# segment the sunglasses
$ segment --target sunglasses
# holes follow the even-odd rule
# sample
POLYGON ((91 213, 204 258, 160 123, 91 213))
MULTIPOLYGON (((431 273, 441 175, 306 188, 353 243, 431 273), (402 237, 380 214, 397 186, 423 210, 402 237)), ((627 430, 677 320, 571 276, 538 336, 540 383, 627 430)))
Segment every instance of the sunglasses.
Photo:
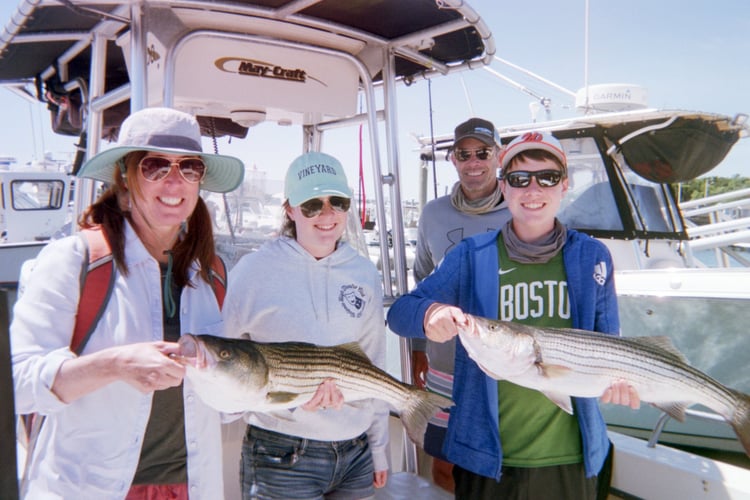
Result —
MULTIPOLYGON (((302 203, 299 206, 302 213, 306 218, 313 218, 319 215, 323 209, 325 200, 320 198, 313 198, 302 203)), ((352 202, 349 198, 334 196, 329 196, 328 202, 332 209, 337 212, 343 213, 348 211, 352 202)))
POLYGON ((487 160, 491 156, 493 152, 493 148, 485 147, 486 148, 472 149, 456 149, 454 153, 457 160, 463 162, 470 160, 473 154, 478 160, 487 160))
POLYGON ((562 179, 562 172, 555 170, 542 170, 537 172, 521 171, 515 171, 507 173, 503 178, 511 187, 518 188, 524 188, 530 185, 532 177, 536 179, 537 184, 541 187, 546 188, 556 186, 562 179))
POLYGON ((152 182, 157 182, 162 180, 170 174, 172 166, 176 165, 180 174, 187 182, 194 183, 200 182, 205 176, 206 172, 206 166, 202 159, 198 158, 186 158, 174 161, 164 157, 160 157, 146 156, 140 161, 139 166, 141 173, 146 180, 152 182))

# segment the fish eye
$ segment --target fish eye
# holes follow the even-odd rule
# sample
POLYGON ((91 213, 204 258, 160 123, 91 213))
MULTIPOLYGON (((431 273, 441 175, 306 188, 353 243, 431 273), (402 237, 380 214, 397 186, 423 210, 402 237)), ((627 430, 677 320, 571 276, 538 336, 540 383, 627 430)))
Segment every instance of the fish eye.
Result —
POLYGON ((231 357, 231 353, 227 350, 221 350, 219 354, 220 358, 224 359, 228 359, 231 357))

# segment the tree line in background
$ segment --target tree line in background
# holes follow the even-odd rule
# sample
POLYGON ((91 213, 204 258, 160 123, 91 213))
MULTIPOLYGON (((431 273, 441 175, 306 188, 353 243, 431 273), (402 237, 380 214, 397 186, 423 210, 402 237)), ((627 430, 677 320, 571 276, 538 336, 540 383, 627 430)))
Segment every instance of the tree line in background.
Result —
POLYGON ((682 201, 688 201, 701 198, 708 196, 721 194, 746 188, 750 188, 750 178, 741 176, 737 174, 732 177, 703 177, 684 182, 673 186, 675 193, 679 193, 679 199, 682 201))

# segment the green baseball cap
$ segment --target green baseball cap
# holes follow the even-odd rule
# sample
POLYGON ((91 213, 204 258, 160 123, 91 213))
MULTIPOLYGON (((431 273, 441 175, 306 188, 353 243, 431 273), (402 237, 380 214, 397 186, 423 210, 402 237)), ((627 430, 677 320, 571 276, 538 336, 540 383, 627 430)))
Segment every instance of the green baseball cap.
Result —
POLYGON ((352 191, 349 187, 343 167, 337 159, 327 154, 319 152, 308 152, 298 157, 291 163, 286 175, 284 191, 285 198, 289 201, 290 206, 298 206, 308 200, 324 196, 339 196, 347 198, 352 198, 352 191))

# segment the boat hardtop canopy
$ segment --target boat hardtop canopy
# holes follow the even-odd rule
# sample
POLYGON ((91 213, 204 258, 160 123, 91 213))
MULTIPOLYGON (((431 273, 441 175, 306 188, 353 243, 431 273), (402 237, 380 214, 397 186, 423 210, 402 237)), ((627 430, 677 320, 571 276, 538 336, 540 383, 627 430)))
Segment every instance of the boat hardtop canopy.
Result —
POLYGON ((103 136, 112 137, 129 110, 158 104, 186 109, 199 116, 208 133, 208 118, 213 118, 213 133, 243 137, 249 126, 264 120, 308 125, 350 117, 357 113, 357 93, 369 78, 376 86, 388 79, 409 83, 416 79, 489 64, 494 51, 494 39, 479 15, 462 0, 388 0, 345 2, 338 0, 239 0, 222 2, 186 0, 113 1, 109 0, 24 0, 0 36, 0 85, 50 104, 57 132, 75 135, 82 129, 87 98, 94 109, 107 107, 103 136), (118 97, 107 105, 100 101, 117 91, 118 97), (137 101, 129 105, 124 94, 137 101))

